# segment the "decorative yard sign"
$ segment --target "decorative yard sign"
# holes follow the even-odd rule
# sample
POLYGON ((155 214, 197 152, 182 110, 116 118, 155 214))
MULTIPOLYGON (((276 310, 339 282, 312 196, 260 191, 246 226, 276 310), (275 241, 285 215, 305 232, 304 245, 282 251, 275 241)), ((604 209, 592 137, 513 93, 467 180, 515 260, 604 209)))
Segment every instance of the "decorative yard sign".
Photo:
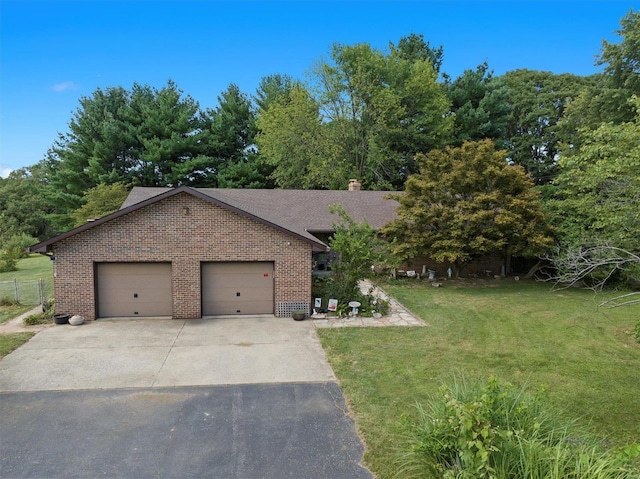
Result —
POLYGON ((321 308, 322 304, 322 302, 321 298, 315 298, 314 307, 315 308, 321 308))
POLYGON ((336 299, 329 299, 328 307, 328 311, 334 312, 337 310, 338 304, 338 300, 336 299))

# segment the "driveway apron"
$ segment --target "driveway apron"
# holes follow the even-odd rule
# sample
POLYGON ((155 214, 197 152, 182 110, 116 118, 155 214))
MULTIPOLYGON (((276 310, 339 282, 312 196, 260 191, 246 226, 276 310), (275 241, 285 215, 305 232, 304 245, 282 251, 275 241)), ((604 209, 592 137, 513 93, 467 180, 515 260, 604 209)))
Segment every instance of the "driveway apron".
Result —
POLYGON ((62 325, 46 329, 0 362, 0 391, 72 390, 79 389, 148 387, 330 381, 335 379, 318 339, 311 321, 298 322, 271 316, 231 317, 181 321, 164 319, 100 320, 79 326, 62 325))
POLYGON ((66 477, 199 478, 372 478, 371 473, 360 464, 364 450, 339 388, 310 321, 297 322, 271 317, 242 317, 182 321, 170 320, 102 320, 79 326, 56 326, 42 331, 29 342, 0 361, 0 478, 66 477))

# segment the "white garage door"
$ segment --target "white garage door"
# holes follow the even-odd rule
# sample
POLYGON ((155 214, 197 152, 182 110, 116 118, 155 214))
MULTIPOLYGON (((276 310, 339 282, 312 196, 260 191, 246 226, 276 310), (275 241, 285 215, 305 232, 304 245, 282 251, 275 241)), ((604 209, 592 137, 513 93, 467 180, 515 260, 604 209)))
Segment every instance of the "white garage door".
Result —
POLYGON ((274 299, 273 262, 222 262, 218 263, 202 263, 202 316, 236 314, 240 315, 261 314, 274 314, 274 299))
POLYGON ((172 316, 171 263, 99 263, 97 267, 97 281, 98 317, 149 317, 172 316))

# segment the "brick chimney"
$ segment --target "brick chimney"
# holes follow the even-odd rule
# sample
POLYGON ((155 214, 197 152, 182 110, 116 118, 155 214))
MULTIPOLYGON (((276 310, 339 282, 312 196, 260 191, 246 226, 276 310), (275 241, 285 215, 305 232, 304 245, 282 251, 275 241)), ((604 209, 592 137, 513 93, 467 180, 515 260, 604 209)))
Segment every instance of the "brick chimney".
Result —
POLYGON ((351 191, 360 191, 361 189, 361 185, 358 181, 357 179, 351 179, 349 183, 348 190, 351 191))

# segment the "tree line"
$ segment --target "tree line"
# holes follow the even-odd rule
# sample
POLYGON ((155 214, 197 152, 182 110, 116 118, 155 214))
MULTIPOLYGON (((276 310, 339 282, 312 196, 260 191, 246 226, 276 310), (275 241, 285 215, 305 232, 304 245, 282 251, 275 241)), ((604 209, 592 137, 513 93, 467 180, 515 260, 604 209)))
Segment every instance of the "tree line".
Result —
MULTIPOLYGON (((499 208, 525 211, 539 208, 548 218, 535 216, 534 229, 542 234, 533 252, 554 243, 574 246, 596 241, 615 241, 618 246, 639 251, 640 145, 639 113, 640 77, 640 14, 632 10, 621 19, 618 43, 604 42, 595 62, 602 67, 598 74, 587 76, 521 69, 495 76, 487 62, 471 68, 454 79, 442 71, 444 47, 431 45, 421 34, 406 35, 383 52, 367 44, 333 45, 327 57, 312 65, 307 82, 282 73, 263 77, 256 91, 249 95, 233 83, 219 95, 217 107, 204 108, 170 80, 161 88, 138 84, 100 89, 81 99, 67 126, 39 163, 13 172, 0 182, 0 245, 45 238, 115 209, 132 186, 178 186, 244 188, 344 189, 349 178, 358 178, 365 189, 402 191, 422 196, 439 187, 439 198, 421 209, 437 216, 437 204, 446 196, 461 216, 457 193, 473 203, 485 201, 495 210, 495 202, 455 191, 466 171, 474 171, 480 183, 487 171, 477 171, 479 153, 494 157, 504 166, 517 167, 527 176, 505 174, 493 189, 509 184, 515 198, 499 208), (445 172, 451 157, 458 176, 445 172), (453 178, 448 189, 439 184, 439 178, 453 178)), ((469 224, 461 217, 445 223, 441 218, 427 223, 441 230, 448 224, 469 224)), ((502 211, 514 244, 514 217, 509 219, 502 211)), ((408 213, 413 204, 406 204, 405 221, 415 221, 408 213)), ((409 238, 399 226, 394 233, 409 238)), ((490 160, 483 168, 495 168, 490 160)))

